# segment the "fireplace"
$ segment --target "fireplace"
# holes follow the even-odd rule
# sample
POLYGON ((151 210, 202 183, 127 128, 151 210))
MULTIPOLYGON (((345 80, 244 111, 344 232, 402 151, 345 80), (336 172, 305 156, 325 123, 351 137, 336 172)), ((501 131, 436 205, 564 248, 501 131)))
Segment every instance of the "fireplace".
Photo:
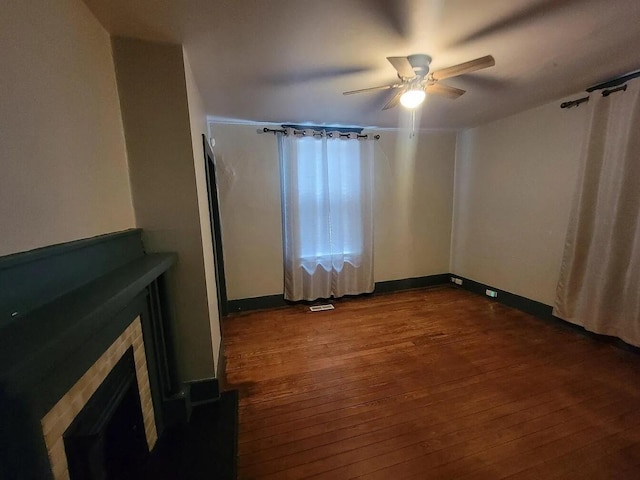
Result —
MULTIPOLYGON (((139 406, 141 424, 139 433, 146 454, 155 444, 157 436, 140 320, 136 318, 133 322, 41 420, 43 433, 54 479, 93 479, 122 478, 125 472, 120 471, 120 477, 108 476, 106 461, 117 468, 118 461, 127 459, 109 458, 114 452, 113 445, 106 444, 108 434, 116 434, 119 419, 115 419, 114 426, 109 424, 123 399, 131 400, 139 406), (122 384, 130 379, 134 379, 134 396, 122 384)), ((143 458, 145 454, 137 454, 136 457, 143 458)), ((126 442, 132 439, 115 439, 126 442)), ((135 446, 140 447, 139 441, 135 446)))
POLYGON ((175 254, 145 254, 139 229, 135 229, 0 258, 0 415, 0 478, 68 479, 73 478, 126 478, 123 470, 134 471, 153 447, 166 426, 185 421, 190 405, 175 372, 175 361, 168 346, 170 330, 162 275, 175 263, 175 254), (120 451, 116 448, 122 441, 126 449, 120 451))

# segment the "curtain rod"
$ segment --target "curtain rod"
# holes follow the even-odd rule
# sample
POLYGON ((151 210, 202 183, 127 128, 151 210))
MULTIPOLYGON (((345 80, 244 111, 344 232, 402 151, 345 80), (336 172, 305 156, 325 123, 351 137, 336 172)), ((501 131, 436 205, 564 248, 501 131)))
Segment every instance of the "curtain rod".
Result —
MULTIPOLYGON (((571 108, 575 106, 579 106, 581 104, 589 101, 589 97, 587 96, 571 101, 563 102, 560 107, 563 109, 567 108, 571 108)), ((616 88, 606 89, 602 91, 602 96, 606 97, 613 93, 620 91, 626 91, 627 86, 626 84, 616 88)), ((592 88, 586 91, 594 91, 595 87, 590 87, 592 88)))
POLYGON ((602 83, 588 88, 585 90, 590 93, 596 90, 608 89, 611 87, 615 87, 627 82, 628 81, 635 78, 640 77, 640 70, 633 72, 602 83))
MULTIPOLYGON (((263 133, 271 133, 275 134, 280 133, 286 133, 286 129, 270 129, 265 127, 262 130, 263 133)), ((332 133, 325 133, 318 131, 314 131, 313 136, 321 137, 321 136, 325 135, 331 138, 335 135, 332 133)), ((366 139, 370 137, 370 135, 364 134, 357 134, 355 138, 362 139, 366 139)), ((306 134, 304 130, 294 130, 294 135, 300 135, 305 136, 306 134)), ((347 138, 351 135, 348 133, 339 133, 337 136, 341 138, 347 138)), ((376 140, 380 140, 380 135, 372 135, 371 137, 376 140)), ((258 130, 259 134, 261 132, 258 130)))

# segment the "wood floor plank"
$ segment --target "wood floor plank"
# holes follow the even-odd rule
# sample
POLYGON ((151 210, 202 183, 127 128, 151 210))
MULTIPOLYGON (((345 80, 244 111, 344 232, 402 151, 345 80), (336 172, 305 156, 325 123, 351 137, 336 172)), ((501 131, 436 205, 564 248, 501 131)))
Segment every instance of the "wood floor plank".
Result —
MULTIPOLYGON (((435 385, 431 393, 428 389, 415 391, 396 396, 385 398, 384 411, 379 411, 380 404, 363 405, 361 409, 348 409, 338 412, 334 412, 322 422, 323 417, 307 418, 308 428, 302 430, 300 424, 274 425, 274 430, 264 429, 264 435, 274 434, 276 427, 282 427, 291 432, 288 437, 280 436, 288 441, 300 441, 321 427, 321 431, 330 431, 339 428, 352 427, 360 423, 372 423, 370 409, 374 410, 373 415, 378 419, 389 416, 394 416, 397 422, 406 419, 414 420, 420 416, 428 415, 438 419, 442 417, 450 419, 466 415, 471 411, 478 413, 484 409, 497 406, 553 389, 571 390, 576 387, 564 376, 555 377, 551 374, 546 376, 544 385, 539 386, 525 378, 495 379, 491 390, 484 389, 478 390, 475 384, 454 389, 440 390, 435 385), (462 403, 455 413, 451 413, 451 403, 462 403)), ((253 442, 252 449, 259 450, 260 438, 250 437, 251 432, 245 435, 244 442, 253 442)), ((588 384, 593 393, 598 390, 592 383, 588 384)))
MULTIPOLYGON (((277 445, 269 449, 251 452, 253 459, 273 459, 284 458, 282 454, 289 454, 285 457, 299 462, 302 456, 291 454, 313 449, 320 454, 318 458, 323 458, 323 454, 333 454, 354 449, 353 443, 367 445, 386 439, 422 428, 432 428, 437 425, 440 433, 447 432, 450 427, 458 429, 484 423, 511 416, 528 417, 533 417, 536 411, 532 408, 522 411, 527 406, 527 402, 512 402, 508 404, 495 406, 480 412, 474 412, 457 418, 455 424, 451 422, 451 418, 440 419, 434 423, 432 419, 421 417, 419 412, 405 412, 391 416, 379 418, 375 421, 361 424, 354 428, 338 429, 328 433, 309 437, 300 441, 294 441, 281 445, 277 445), (315 447, 329 445, 329 448, 319 449, 315 447), (346 447, 345 443, 350 444, 351 448, 346 447), (274 456, 277 452, 281 456, 274 456)), ((561 408, 563 399, 551 392, 543 394, 547 398, 543 400, 538 396, 531 399, 530 405, 535 405, 544 414, 547 409, 561 408)), ((336 468, 340 464, 335 462, 336 468)))
MULTIPOLYGON (((314 478, 349 478, 366 473, 366 478, 377 479, 392 478, 418 478, 425 473, 427 466, 431 478, 462 478, 479 465, 485 467, 484 457, 488 456, 492 458, 504 451, 512 452, 511 448, 516 448, 526 441, 528 446, 537 439, 546 439, 552 434, 565 435, 574 430, 579 431, 584 429, 582 408, 566 408, 555 412, 558 414, 539 417, 529 421, 503 427, 499 423, 491 425, 483 425, 479 428, 431 438, 419 438, 417 442, 415 438, 406 447, 394 449, 381 455, 369 455, 366 459, 349 465, 345 468, 333 470, 314 478)), ((619 406, 611 396, 605 401, 603 411, 619 406)), ((495 471, 491 471, 491 478, 499 478, 495 471)), ((482 469, 480 478, 486 478, 486 471, 482 469)))
POLYGON ((627 428, 616 432, 611 432, 599 441, 596 436, 587 445, 556 457, 540 461, 532 467, 520 470, 516 473, 502 478, 534 479, 546 478, 545 479, 576 477, 580 475, 584 478, 621 478, 628 467, 632 467, 635 472, 635 478, 638 478, 637 464, 640 460, 640 433, 637 429, 637 423, 633 425, 627 417, 627 428), (635 461, 636 465, 631 465, 635 461))
POLYGON ((640 399, 640 357, 556 324, 547 322, 451 286, 385 295, 337 300, 333 311, 310 314, 304 305, 233 315, 223 322, 228 385, 240 390, 239 478, 395 478, 577 478, 586 467, 593 478, 629 478, 637 470, 640 441, 636 432, 640 416, 634 409, 640 399))
MULTIPOLYGON (((557 410, 556 404, 537 405, 538 409, 531 409, 525 412, 517 411, 511 414, 499 416, 489 421, 473 423, 474 415, 470 415, 468 428, 461 428, 457 418, 452 422, 441 424, 428 420, 417 421, 412 424, 405 424, 407 430, 398 435, 397 428, 393 433, 389 432, 373 441, 369 438, 356 437, 350 446, 357 447, 351 449, 340 443, 333 444, 329 448, 339 447, 341 450, 328 457, 322 457, 319 461, 311 462, 313 452, 305 452, 308 461, 302 463, 294 469, 289 466, 287 476, 291 477, 306 478, 317 474, 317 478, 345 478, 376 470, 385 465, 395 465, 399 459, 411 455, 424 453, 424 447, 427 443, 431 452, 455 453, 460 444, 466 443, 465 451, 469 451, 474 445, 477 450, 492 444, 504 442, 522 435, 527 432, 557 420, 553 416, 545 415, 550 407, 563 417, 567 415, 563 409, 557 410), (324 472, 324 476, 318 472, 324 472)), ((247 470, 264 474, 268 469, 266 463, 247 470)), ((385 472, 382 476, 387 476, 390 472, 385 472)), ((510 408, 517 408, 514 403, 510 408)), ((608 399, 610 405, 613 399, 608 399)))
MULTIPOLYGON (((389 415, 379 416, 376 420, 366 423, 370 432, 379 424, 395 426, 405 422, 415 425, 419 422, 424 422, 429 424, 447 422, 451 424, 454 418, 459 419, 470 417, 479 421, 484 420, 486 414, 490 411, 495 415, 499 415, 506 410, 512 412, 509 408, 514 405, 516 409, 525 402, 519 401, 526 393, 520 392, 519 399, 516 395, 506 400, 503 396, 501 401, 496 401, 496 396, 483 398, 472 394, 461 394, 456 397, 452 396, 442 397, 438 400, 415 409, 397 408, 389 415), (454 414, 449 413, 449 405, 454 398, 466 399, 466 408, 460 409, 454 414), (447 417, 443 417, 443 413, 447 413, 447 417)), ((302 445, 301 441, 289 442, 297 446, 302 445)), ((540 403, 544 403, 538 395, 534 401, 540 403)), ((511 394, 518 391, 518 386, 514 386, 511 394)), ((545 394, 552 397, 554 392, 550 391, 545 394)), ((347 432, 353 432, 353 428, 347 428, 347 432)))

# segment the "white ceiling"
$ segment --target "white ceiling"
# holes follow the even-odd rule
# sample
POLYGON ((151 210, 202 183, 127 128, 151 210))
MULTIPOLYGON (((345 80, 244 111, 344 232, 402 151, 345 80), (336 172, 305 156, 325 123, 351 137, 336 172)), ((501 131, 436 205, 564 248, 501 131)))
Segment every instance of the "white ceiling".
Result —
POLYGON ((399 122, 398 108, 381 112, 390 92, 377 92, 343 97, 343 91, 396 82, 395 71, 384 57, 424 53, 433 57, 432 71, 489 54, 495 56, 495 67, 442 82, 468 91, 457 100, 429 96, 421 111, 421 128, 464 128, 495 119, 579 92, 592 85, 640 68, 640 0, 202 0, 84 0, 111 34, 184 44, 209 116, 256 121, 395 127, 399 122))

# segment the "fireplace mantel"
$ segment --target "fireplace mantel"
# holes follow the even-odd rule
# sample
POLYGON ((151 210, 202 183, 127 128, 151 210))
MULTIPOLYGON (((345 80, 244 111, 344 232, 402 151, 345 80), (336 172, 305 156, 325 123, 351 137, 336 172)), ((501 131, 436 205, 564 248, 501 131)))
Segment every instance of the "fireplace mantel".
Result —
POLYGON ((164 401, 171 393, 171 359, 165 347, 167 328, 161 277, 177 260, 173 253, 145 254, 140 229, 126 231, 0 258, 0 456, 0 478, 52 478, 41 429, 40 420, 131 324, 138 316, 141 321, 156 420, 160 431, 163 424, 164 401))

